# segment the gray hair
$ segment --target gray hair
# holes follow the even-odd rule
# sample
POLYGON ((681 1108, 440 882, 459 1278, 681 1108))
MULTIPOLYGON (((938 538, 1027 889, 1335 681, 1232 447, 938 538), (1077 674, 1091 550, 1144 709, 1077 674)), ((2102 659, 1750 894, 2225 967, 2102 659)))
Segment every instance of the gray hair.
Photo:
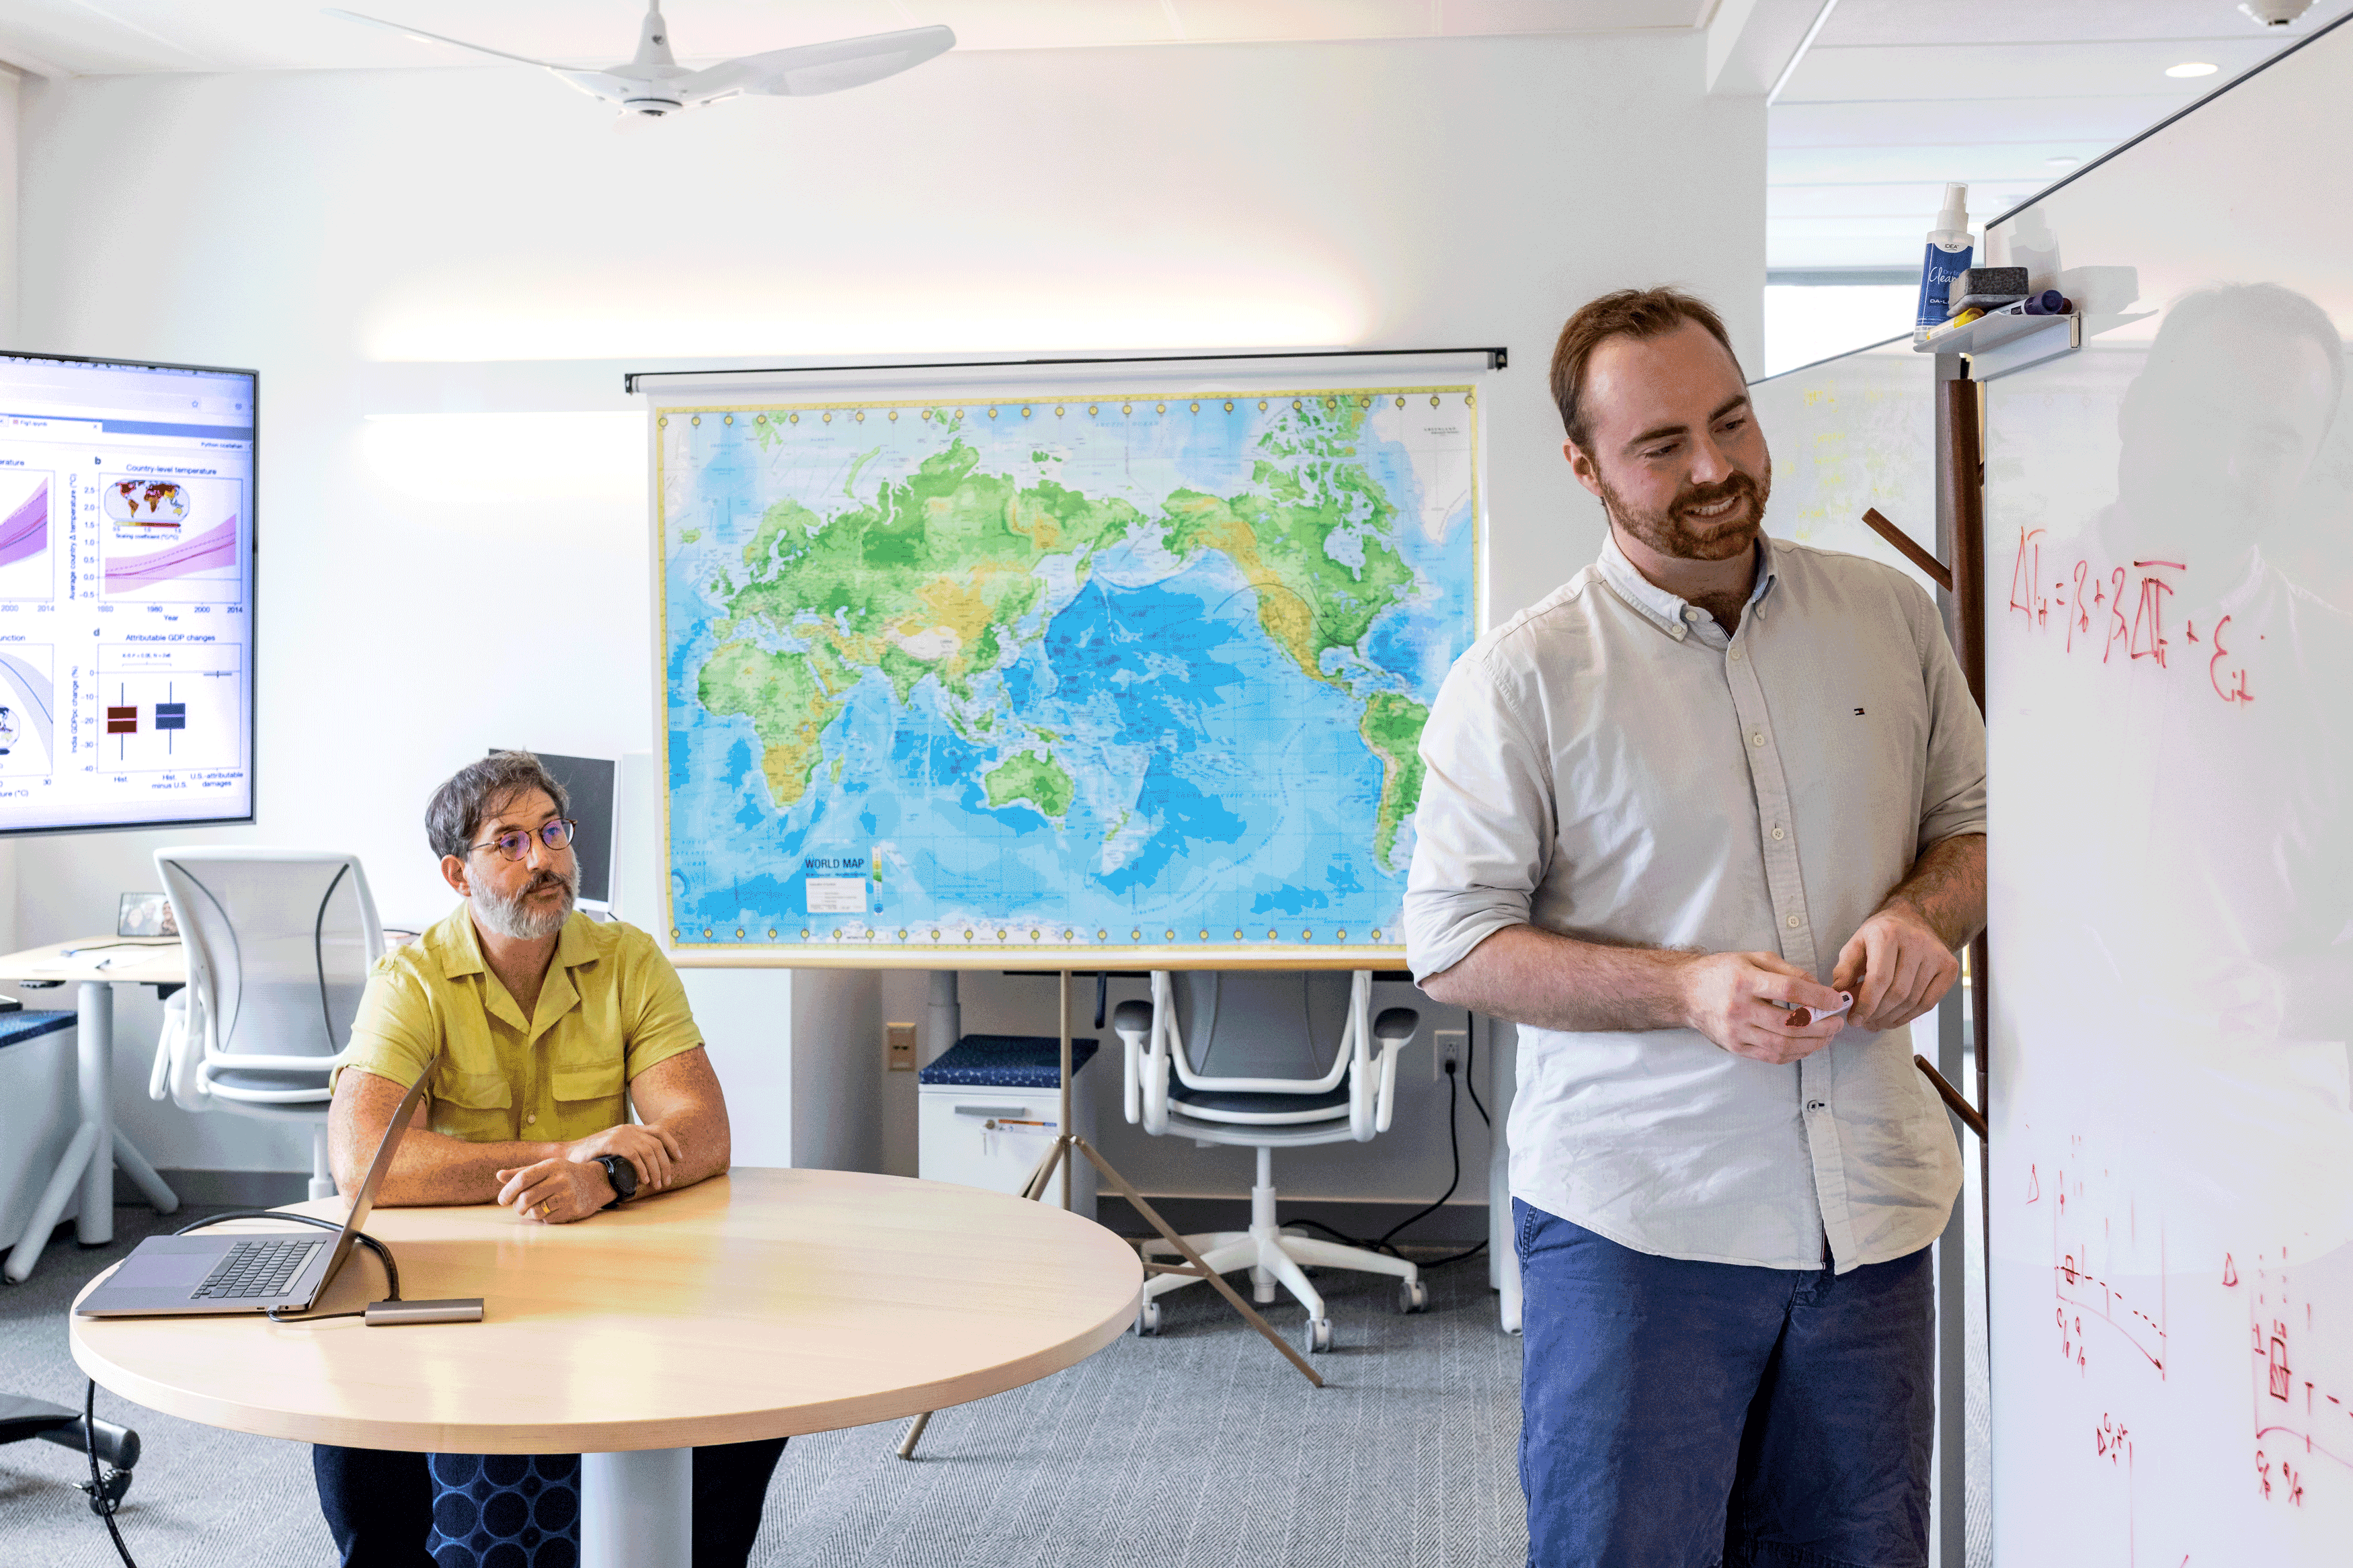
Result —
POLYGON ((435 790, 424 819, 429 845, 438 856, 465 858, 485 818, 510 801, 535 790, 545 793, 561 816, 568 807, 567 793, 533 753, 524 751, 500 751, 461 769, 435 790))

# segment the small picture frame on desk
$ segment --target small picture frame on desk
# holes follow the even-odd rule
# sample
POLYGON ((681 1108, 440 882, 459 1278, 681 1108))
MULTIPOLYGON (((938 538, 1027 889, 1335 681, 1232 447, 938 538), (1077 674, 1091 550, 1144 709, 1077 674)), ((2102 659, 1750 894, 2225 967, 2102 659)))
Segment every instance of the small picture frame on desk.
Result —
POLYGON ((160 892, 126 892, 121 895, 116 936, 128 939, 153 938, 174 939, 180 935, 174 914, 166 894, 160 892))

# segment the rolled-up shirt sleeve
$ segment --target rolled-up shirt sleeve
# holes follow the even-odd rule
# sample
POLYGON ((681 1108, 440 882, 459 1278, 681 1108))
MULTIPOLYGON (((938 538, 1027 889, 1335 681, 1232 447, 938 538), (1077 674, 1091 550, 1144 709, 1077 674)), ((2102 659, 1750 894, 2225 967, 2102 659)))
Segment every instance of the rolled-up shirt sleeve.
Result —
POLYGON ((1440 690, 1419 744, 1426 775, 1415 818, 1417 840, 1403 908, 1409 968, 1418 982, 1453 967, 1496 931, 1528 922, 1532 895, 1548 869, 1556 816, 1550 775, 1544 753, 1474 649, 1457 663, 1440 690))
POLYGON ((1921 853, 1947 837, 1987 833, 1987 734, 1985 723, 1932 603, 1917 586, 1907 584, 1906 606, 1921 657, 1930 719, 1920 822, 1915 852, 1921 853))

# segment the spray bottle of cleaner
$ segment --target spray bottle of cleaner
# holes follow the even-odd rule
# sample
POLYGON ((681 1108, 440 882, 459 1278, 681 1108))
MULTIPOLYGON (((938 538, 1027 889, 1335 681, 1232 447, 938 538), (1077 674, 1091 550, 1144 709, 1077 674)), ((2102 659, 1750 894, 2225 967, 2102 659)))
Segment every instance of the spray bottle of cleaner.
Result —
POLYGON ((1973 251, 1966 206, 1966 184, 1947 184, 1943 206, 1927 238, 1915 321, 1915 342, 1926 342, 1932 329, 1947 320, 1947 284, 1971 265, 1973 251))

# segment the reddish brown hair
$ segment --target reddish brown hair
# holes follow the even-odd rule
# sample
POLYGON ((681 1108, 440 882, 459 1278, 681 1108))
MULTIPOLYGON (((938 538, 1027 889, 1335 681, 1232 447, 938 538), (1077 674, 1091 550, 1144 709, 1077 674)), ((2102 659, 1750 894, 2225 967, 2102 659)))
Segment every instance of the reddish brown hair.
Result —
POLYGON ((1580 406, 1587 364, 1594 352, 1607 340, 1621 335, 1645 340, 1664 336, 1694 321, 1706 329, 1738 363, 1721 318, 1705 301, 1679 289, 1662 287, 1647 289, 1621 289, 1597 298, 1577 310, 1568 320, 1558 337, 1550 365, 1549 385, 1569 440, 1583 448, 1588 445, 1588 412, 1580 406))

